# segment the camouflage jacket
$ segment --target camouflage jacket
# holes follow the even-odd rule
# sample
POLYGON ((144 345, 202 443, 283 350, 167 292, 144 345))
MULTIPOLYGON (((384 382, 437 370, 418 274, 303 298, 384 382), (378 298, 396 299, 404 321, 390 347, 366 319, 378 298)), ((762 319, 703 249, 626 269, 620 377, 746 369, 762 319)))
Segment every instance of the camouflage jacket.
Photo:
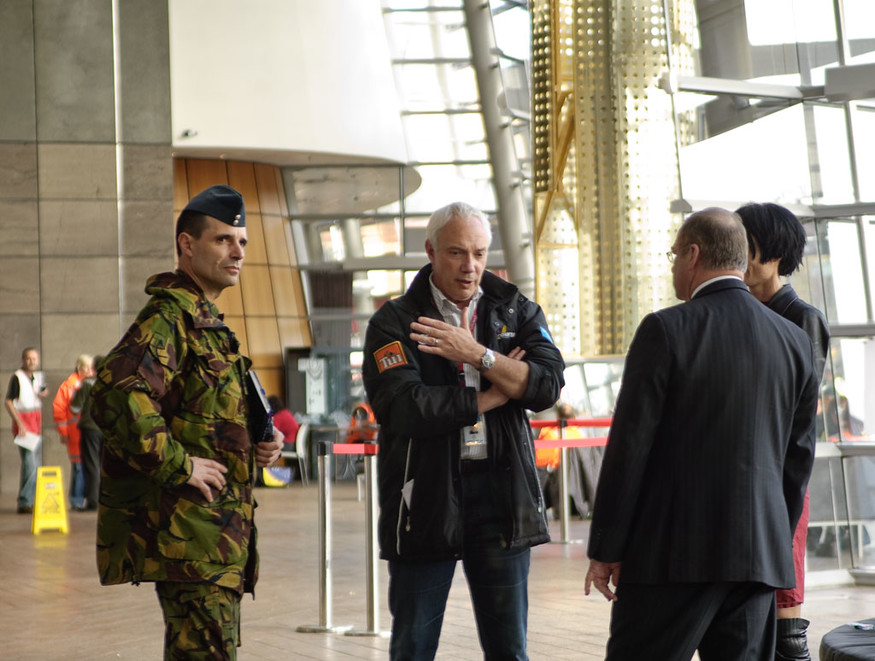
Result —
POLYGON ((246 422, 245 374, 251 362, 238 352, 240 345, 215 308, 190 278, 179 271, 152 276, 145 290, 152 297, 128 331, 100 365, 93 391, 93 417, 105 434, 97 538, 98 567, 102 584, 148 581, 206 581, 243 592, 252 592, 257 576, 252 481, 254 458, 246 422), (214 459, 228 467, 226 487, 208 503, 199 490, 185 483, 191 475, 192 455, 214 459))

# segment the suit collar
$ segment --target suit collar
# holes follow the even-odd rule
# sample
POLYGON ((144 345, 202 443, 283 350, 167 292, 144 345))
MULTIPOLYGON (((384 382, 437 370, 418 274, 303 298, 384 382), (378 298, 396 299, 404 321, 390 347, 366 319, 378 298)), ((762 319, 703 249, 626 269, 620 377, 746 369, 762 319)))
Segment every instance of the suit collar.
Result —
POLYGON ((749 292, 748 288, 741 279, 735 276, 728 275, 726 276, 719 276, 706 281, 700 284, 693 293, 691 300, 700 296, 706 295, 728 289, 740 289, 749 292))

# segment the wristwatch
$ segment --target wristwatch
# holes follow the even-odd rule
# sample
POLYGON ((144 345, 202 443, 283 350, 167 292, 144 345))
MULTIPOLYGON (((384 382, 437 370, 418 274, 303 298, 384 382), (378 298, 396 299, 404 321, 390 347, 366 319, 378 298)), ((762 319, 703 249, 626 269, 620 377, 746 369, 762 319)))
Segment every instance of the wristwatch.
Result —
POLYGON ((485 352, 481 358, 481 368, 483 371, 487 371, 491 369, 495 364, 495 355, 491 349, 487 348, 485 352))

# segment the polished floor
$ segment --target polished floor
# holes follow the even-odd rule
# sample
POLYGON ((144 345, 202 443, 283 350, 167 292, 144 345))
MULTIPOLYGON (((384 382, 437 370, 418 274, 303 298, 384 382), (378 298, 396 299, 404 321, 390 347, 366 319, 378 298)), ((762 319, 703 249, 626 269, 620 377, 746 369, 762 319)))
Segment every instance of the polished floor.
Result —
MULTIPOLYGON (((46 532, 32 536, 29 516, 14 514, 14 494, 4 492, 0 506, 0 583, 4 587, 0 608, 0 658, 18 660, 161 659, 162 625, 158 602, 150 585, 101 587, 97 581, 94 558, 95 514, 70 512, 70 533, 46 532)), ((320 617, 317 547, 318 495, 317 486, 258 489, 258 520, 263 568, 255 599, 244 598, 241 659, 315 659, 326 660, 387 659, 388 641, 386 637, 298 632, 298 627, 314 624, 346 625, 360 631, 367 629, 365 562, 365 504, 358 501, 354 481, 336 482, 332 490, 331 616, 320 617)), ((531 659, 602 659, 607 634, 610 606, 599 596, 584 597, 586 521, 573 521, 570 532, 574 543, 544 545, 533 550, 530 581, 529 654, 531 659)), ((840 624, 875 615, 875 587, 821 587, 808 590, 805 614, 811 619, 810 640, 815 656, 823 634, 840 624)), ((445 620, 438 659, 464 660, 481 658, 462 570, 458 570, 445 620)), ((386 567, 380 562, 378 630, 388 629, 390 621, 385 605, 386 567)))

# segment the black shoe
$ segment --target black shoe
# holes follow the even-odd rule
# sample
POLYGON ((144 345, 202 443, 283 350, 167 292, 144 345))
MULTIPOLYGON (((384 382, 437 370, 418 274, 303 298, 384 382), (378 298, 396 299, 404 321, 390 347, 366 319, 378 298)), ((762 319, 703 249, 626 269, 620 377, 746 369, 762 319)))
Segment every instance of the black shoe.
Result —
POLYGON ((775 656, 775 661, 812 661, 808 646, 806 632, 810 622, 802 618, 783 618, 777 620, 777 636, 775 656))
POLYGON ((19 505, 17 509, 17 513, 20 514, 32 514, 33 512, 33 506, 29 505, 19 505))

